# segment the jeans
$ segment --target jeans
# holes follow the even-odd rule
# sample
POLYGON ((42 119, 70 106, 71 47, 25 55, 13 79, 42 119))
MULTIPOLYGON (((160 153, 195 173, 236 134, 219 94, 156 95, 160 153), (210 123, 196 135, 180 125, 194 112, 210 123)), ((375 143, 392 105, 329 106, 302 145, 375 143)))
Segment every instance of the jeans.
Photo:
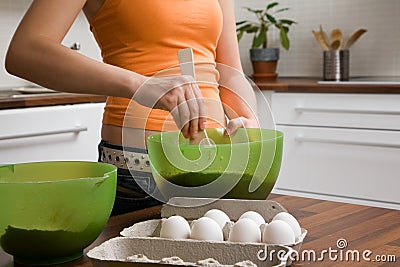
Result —
MULTIPOLYGON (((151 172, 144 172, 118 168, 117 173, 117 188, 115 200, 111 216, 113 216, 158 205, 164 203, 152 197, 157 189, 151 172)), ((105 162, 102 156, 103 155, 102 148, 111 148, 123 151, 123 147, 105 142, 106 141, 101 141, 98 147, 99 156, 98 159, 99 162, 105 162)), ((144 149, 131 148, 142 153, 146 153, 148 152, 144 149)))

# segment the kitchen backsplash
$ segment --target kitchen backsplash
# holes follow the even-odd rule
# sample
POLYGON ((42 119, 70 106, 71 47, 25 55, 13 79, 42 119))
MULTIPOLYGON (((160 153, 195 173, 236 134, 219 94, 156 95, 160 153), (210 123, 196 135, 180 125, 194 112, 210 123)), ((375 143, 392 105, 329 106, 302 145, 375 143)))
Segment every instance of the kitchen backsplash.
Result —
MULTIPOLYGON (((400 32, 398 28, 400 24, 400 0, 394 0, 287 0, 278 0, 281 7, 290 7, 289 11, 282 13, 283 17, 293 19, 299 23, 291 27, 289 36, 291 41, 291 47, 289 51, 281 50, 281 59, 278 65, 279 76, 322 76, 322 51, 312 35, 312 29, 318 30, 320 23, 328 31, 337 28, 342 29, 346 38, 358 28, 365 28, 369 31, 350 48, 350 76, 364 76, 368 75, 379 76, 400 76, 400 32)), ((246 6, 264 8, 266 1, 262 0, 234 0, 237 20, 247 19, 250 14, 242 7, 246 6)), ((245 73, 252 73, 251 64, 248 56, 251 37, 247 35, 247 39, 240 42, 241 57, 245 73)), ((280 36, 275 30, 271 37, 276 39, 280 36)))
MULTIPOLYGON (((291 47, 289 51, 281 50, 281 59, 278 66, 279 76, 315 76, 320 77, 322 73, 322 52, 313 37, 311 31, 318 28, 321 23, 328 32, 334 28, 342 28, 346 37, 359 28, 365 28, 369 31, 350 49, 350 76, 357 76, 373 75, 375 76, 400 75, 400 52, 398 48, 400 41, 400 32, 397 28, 400 24, 400 1, 396 0, 298 0, 280 0, 280 6, 291 8, 288 12, 284 13, 285 17, 295 20, 299 23, 292 27, 290 33, 291 47)), ((4 58, 10 39, 25 11, 33 0, 0 0, 0 56, 1 60, 0 77, 0 89, 17 86, 25 86, 27 82, 7 74, 4 68, 4 58)), ((63 42, 65 46, 70 46, 75 42, 81 42, 81 53, 98 60, 101 58, 99 50, 89 30, 88 23, 81 13, 63 42)), ((266 0, 234 0, 237 21, 252 17, 243 7, 257 7, 261 8, 265 6, 266 0)), ((248 53, 251 37, 246 35, 240 43, 240 47, 243 66, 245 73, 250 75, 252 71, 248 53)), ((279 34, 275 31, 271 31, 271 37, 277 39, 279 34)))

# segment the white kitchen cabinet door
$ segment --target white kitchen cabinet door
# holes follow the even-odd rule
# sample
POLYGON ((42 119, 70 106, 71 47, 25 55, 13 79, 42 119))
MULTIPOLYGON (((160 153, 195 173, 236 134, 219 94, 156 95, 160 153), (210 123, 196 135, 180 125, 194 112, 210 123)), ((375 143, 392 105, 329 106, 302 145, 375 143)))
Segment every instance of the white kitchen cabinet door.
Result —
POLYGON ((325 199, 342 200, 346 202, 363 204, 382 207, 400 209, 400 131, 388 131, 330 128, 314 127, 284 126, 280 125, 276 128, 284 133, 284 147, 282 167, 275 187, 274 192, 303 196, 310 196, 325 199))
POLYGON ((356 94, 340 94, 306 93, 274 93, 272 96, 272 105, 273 113, 276 123, 282 125, 318 126, 369 129, 379 129, 400 130, 400 95, 356 94))
POLYGON ((97 146, 100 140, 101 121, 104 107, 104 103, 90 103, 88 104, 82 104, 14 109, 0 110, 0 164, 60 160, 70 160, 97 161, 97 146))

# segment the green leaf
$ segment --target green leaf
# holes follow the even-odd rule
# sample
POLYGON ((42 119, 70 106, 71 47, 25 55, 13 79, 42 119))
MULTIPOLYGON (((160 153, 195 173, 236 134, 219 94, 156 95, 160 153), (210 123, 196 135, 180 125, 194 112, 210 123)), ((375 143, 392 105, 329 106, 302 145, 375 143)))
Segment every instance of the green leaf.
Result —
POLYGON ((253 33, 257 32, 260 28, 257 26, 253 26, 249 28, 246 30, 246 33, 253 33))
POLYGON ((247 23, 247 20, 243 20, 243 21, 236 22, 236 26, 239 26, 245 23, 247 23))
POLYGON ((265 15, 268 20, 273 24, 277 23, 277 21, 275 17, 267 13, 265 15))
POLYGON ((288 8, 281 8, 283 9, 276 10, 275 13, 280 13, 286 11, 287 11, 290 9, 288 8))
POLYGON ((255 14, 259 14, 263 13, 263 10, 258 9, 254 9, 247 7, 244 8, 248 10, 246 11, 248 11, 255 14))
POLYGON ((268 4, 266 8, 266 10, 268 10, 280 4, 277 2, 273 2, 269 4, 268 4))
POLYGON ((237 28, 236 31, 246 31, 250 28, 253 27, 252 24, 248 23, 248 24, 243 25, 237 28))
POLYGON ((249 24, 244 25, 236 29, 237 34, 238 33, 240 32, 253 33, 259 30, 260 27, 258 25, 252 24, 249 23, 249 24))
POLYGON ((281 28, 280 35, 280 40, 282 45, 284 49, 288 50, 290 46, 290 41, 288 37, 287 32, 284 28, 281 28))
POLYGON ((255 46, 256 42, 257 36, 255 35, 254 34, 252 44, 252 48, 257 48, 256 44, 255 46))
POLYGON ((241 40, 244 34, 244 31, 242 31, 237 34, 237 38, 238 42, 241 40))
POLYGON ((266 32, 264 31, 260 31, 258 35, 257 34, 253 40, 253 48, 257 48, 262 46, 264 43, 266 39, 266 32))
POLYGON ((292 20, 284 19, 282 19, 281 21, 280 19, 281 24, 292 25, 292 24, 296 24, 298 23, 292 20))

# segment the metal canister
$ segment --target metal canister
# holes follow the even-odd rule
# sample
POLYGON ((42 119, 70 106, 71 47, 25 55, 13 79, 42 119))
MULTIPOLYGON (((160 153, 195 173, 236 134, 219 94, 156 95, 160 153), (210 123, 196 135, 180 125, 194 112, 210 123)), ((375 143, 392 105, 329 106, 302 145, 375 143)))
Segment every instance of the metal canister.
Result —
POLYGON ((328 51, 323 51, 323 80, 328 81, 349 81, 349 50, 332 50, 328 51))

